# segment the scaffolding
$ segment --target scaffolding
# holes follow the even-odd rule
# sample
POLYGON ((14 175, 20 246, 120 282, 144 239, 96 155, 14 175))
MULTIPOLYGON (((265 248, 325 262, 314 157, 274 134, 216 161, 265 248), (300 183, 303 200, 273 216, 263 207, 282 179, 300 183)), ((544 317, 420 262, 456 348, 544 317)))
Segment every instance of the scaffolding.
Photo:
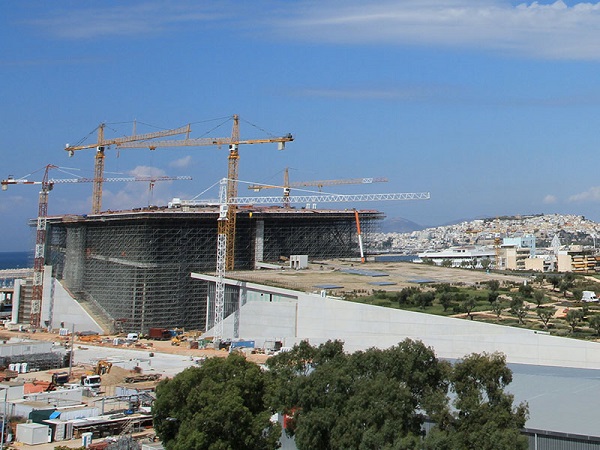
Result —
MULTIPOLYGON (((144 332, 153 327, 180 328, 202 330, 206 328, 208 283, 192 282, 190 272, 214 273, 216 262, 218 210, 206 207, 186 211, 167 209, 130 211, 87 216, 66 216, 49 218, 47 260, 53 267, 54 276, 80 301, 105 319, 104 323, 113 327, 111 331, 144 332)), ((253 269, 256 262, 278 261, 293 254, 306 254, 312 259, 327 259, 358 256, 359 252, 354 210, 291 210, 278 207, 245 207, 237 211, 236 256, 235 267, 241 269, 253 269)), ((383 214, 377 211, 359 211, 364 240, 374 232, 383 214)))

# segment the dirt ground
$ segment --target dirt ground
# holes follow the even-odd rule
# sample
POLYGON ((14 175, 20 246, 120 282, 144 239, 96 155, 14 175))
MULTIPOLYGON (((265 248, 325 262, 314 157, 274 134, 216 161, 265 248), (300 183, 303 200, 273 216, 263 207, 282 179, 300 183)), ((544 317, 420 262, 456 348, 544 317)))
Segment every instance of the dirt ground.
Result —
MULTIPOLYGON (((75 351, 80 350, 86 350, 96 346, 120 349, 142 350, 154 353, 163 353, 186 356, 197 358, 226 357, 229 353, 225 350, 202 349, 190 348, 189 342, 185 341, 178 346, 171 345, 171 341, 160 341, 140 339, 137 343, 114 345, 112 340, 117 336, 75 336, 72 344, 75 351)), ((116 386, 126 385, 140 389, 154 388, 160 380, 139 382, 128 384, 124 382, 126 377, 142 374, 113 365, 108 373, 102 374, 102 388, 109 393, 113 391, 116 386)), ((12 338, 26 338, 63 343, 68 348, 71 344, 70 337, 60 336, 56 333, 40 332, 31 333, 2 330, 0 334, 0 339, 5 340, 12 338)), ((64 372, 69 370, 65 368, 19 374, 18 380, 29 382, 51 382, 52 374, 56 372, 64 372)), ((87 364, 77 364, 72 367, 72 375, 71 380, 76 382, 81 375, 92 374, 94 366, 87 364)), ((264 363, 269 356, 264 354, 245 354, 247 360, 260 364, 264 363)))
MULTIPOLYGON (((523 281, 523 277, 451 268, 445 268, 405 262, 371 262, 365 263, 337 260, 309 264, 308 269, 298 270, 285 269, 246 271, 237 271, 229 276, 238 279, 263 284, 274 285, 311 292, 319 292, 324 289, 332 296, 342 296, 348 293, 358 293, 369 294, 374 290, 398 291, 405 287, 421 282, 477 284, 494 279, 502 281, 523 281)), ((85 349, 89 346, 100 346, 156 352, 187 356, 194 358, 226 357, 229 353, 224 350, 190 348, 189 341, 182 342, 179 346, 171 345, 171 341, 163 341, 140 339, 137 343, 113 345, 113 339, 118 336, 76 336, 72 344, 75 349, 85 349)), ((70 337, 60 336, 56 333, 39 332, 31 333, 0 330, 0 340, 15 337, 61 342, 66 346, 71 345, 70 337)), ((122 385, 125 377, 132 375, 131 371, 113 366, 110 373, 102 376, 103 387, 122 385)), ((34 372, 27 374, 20 374, 20 379, 47 381, 51 380, 52 371, 34 372)), ((250 361, 261 364, 266 361, 268 355, 248 353, 244 355, 250 361)), ((93 366, 73 366, 74 377, 93 371, 93 366)), ((139 388, 152 387, 156 382, 134 383, 139 388)), ((190 332, 190 341, 194 336, 190 332)))
POLYGON ((229 275, 233 278, 251 282, 267 284, 310 292, 318 292, 325 288, 329 295, 342 296, 346 293, 356 292, 361 293, 370 293, 374 290, 399 291, 405 287, 410 286, 427 281, 435 283, 462 283, 467 285, 485 282, 491 280, 523 282, 524 277, 520 276, 500 274, 496 273, 455 268, 449 268, 406 262, 370 262, 364 263, 339 260, 332 260, 319 263, 311 263, 307 269, 295 270, 287 268, 276 270, 237 271, 229 275))

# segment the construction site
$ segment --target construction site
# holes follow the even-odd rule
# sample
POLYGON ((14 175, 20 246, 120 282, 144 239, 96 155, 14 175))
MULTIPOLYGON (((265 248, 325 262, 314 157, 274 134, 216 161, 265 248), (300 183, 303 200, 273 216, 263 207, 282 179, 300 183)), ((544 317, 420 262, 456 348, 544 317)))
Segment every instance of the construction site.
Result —
MULTIPOLYGON (((231 136, 223 138, 190 138, 190 126, 165 131, 114 138, 105 138, 103 123, 97 129, 97 139, 94 143, 64 147, 71 157, 79 150, 95 149, 94 178, 52 179, 48 173, 57 166, 47 165, 42 181, 10 178, 2 181, 2 190, 17 184, 41 185, 37 220, 31 224, 37 228, 33 278, 19 283, 13 304, 12 321, 36 328, 58 329, 70 322, 80 331, 85 327, 74 318, 59 314, 54 292, 65 291, 92 319, 94 329, 105 333, 124 332, 146 333, 152 327, 181 328, 207 331, 209 325, 217 325, 214 337, 221 338, 219 327, 225 318, 238 307, 239 289, 223 282, 224 275, 238 269, 247 270, 275 269, 305 265, 310 261, 344 258, 365 259, 364 248, 384 217, 383 213, 373 209, 339 208, 322 208, 322 204, 429 199, 429 193, 360 194, 348 195, 320 193, 322 186, 345 184, 369 184, 388 180, 381 178, 367 178, 290 182, 287 169, 281 186, 257 184, 248 187, 254 192, 278 187, 283 194, 272 196, 238 197, 239 145, 276 143, 279 151, 294 139, 291 134, 257 139, 240 139, 239 117, 234 114, 231 136), (227 177, 221 180, 218 200, 191 201, 175 199, 166 206, 152 206, 119 211, 105 211, 102 206, 103 182, 125 180, 104 178, 105 150, 109 148, 149 148, 188 146, 223 146, 229 147, 227 177), (48 212, 49 193, 56 183, 75 183, 90 182, 93 186, 91 214, 50 216, 48 212), (217 283, 192 280, 191 273, 217 273, 217 283), (290 190, 317 187, 320 192, 304 191, 302 195, 292 195, 290 190), (182 140, 164 140, 164 137, 186 134, 182 140)), ((145 178, 126 180, 151 182, 187 178, 183 177, 145 178)))
MULTIPOLYGON (((214 272, 217 262, 217 220, 219 212, 217 208, 202 208, 186 210, 166 208, 152 211, 143 210, 106 213, 97 215, 52 217, 48 221, 48 262, 53 268, 53 274, 79 302, 89 305, 95 316, 105 316, 102 322, 115 328, 111 331, 144 332, 153 327, 178 327, 201 330, 206 327, 208 283, 193 281, 191 272, 214 272)), ((263 263, 287 264, 290 255, 308 255, 308 259, 360 258, 355 211, 288 209, 280 207, 251 208, 238 209, 236 223, 235 268, 248 270, 261 267, 263 263)), ((362 233, 366 241, 384 215, 380 211, 359 211, 362 233)), ((226 314, 237 303, 237 290, 229 287, 225 294, 226 314)))

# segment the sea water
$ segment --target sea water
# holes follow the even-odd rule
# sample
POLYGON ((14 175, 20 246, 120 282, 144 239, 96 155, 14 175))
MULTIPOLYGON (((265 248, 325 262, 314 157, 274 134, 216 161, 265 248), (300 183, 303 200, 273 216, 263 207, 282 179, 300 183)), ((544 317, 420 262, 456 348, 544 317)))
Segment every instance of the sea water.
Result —
POLYGON ((33 255, 29 252, 0 252, 0 269, 33 268, 33 255))

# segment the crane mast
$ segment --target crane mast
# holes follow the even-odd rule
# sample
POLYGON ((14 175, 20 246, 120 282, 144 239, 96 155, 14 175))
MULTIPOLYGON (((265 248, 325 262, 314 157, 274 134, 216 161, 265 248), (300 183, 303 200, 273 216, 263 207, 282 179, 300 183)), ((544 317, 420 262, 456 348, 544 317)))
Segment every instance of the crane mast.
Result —
MULTIPOLYGON (((226 261, 227 236, 226 232, 227 228, 221 224, 229 220, 228 211, 234 206, 244 204, 248 205, 252 204, 277 203, 281 202, 282 197, 244 197, 230 196, 227 190, 230 181, 224 178, 220 181, 219 202, 219 216, 218 220, 219 230, 217 241, 217 261, 213 334, 213 340, 217 343, 223 339, 225 303, 225 274, 227 270, 226 261)), ((425 200, 430 199, 430 192, 420 193, 402 193, 337 195, 333 194, 298 196, 292 196, 286 197, 291 202, 298 203, 323 202, 383 201, 398 200, 425 200)), ((357 225, 362 258, 362 235, 360 229, 358 213, 355 209, 355 217, 357 225)), ((207 203, 200 201, 196 202, 182 201, 182 205, 190 205, 207 203)))
POLYGON ((229 200, 237 196, 239 157, 238 144, 235 142, 239 142, 239 116, 235 114, 233 118, 232 137, 231 135, 232 143, 229 147, 228 166, 228 174, 226 196, 228 206, 227 213, 227 218, 223 221, 219 221, 219 226, 224 230, 219 230, 226 235, 225 265, 225 269, 229 271, 233 270, 235 265, 235 242, 236 230, 237 206, 229 200))
POLYGON ((43 281, 45 254, 46 232, 46 225, 48 205, 48 194, 53 186, 48 180, 49 170, 57 166, 47 165, 45 169, 40 191, 38 205, 38 214, 36 230, 36 241, 34 257, 34 267, 31 311, 31 322, 35 328, 40 327, 41 307, 43 296, 43 281))
MULTIPOLYGON (((43 298, 43 288, 47 227, 48 205, 49 192, 53 189, 54 184, 63 183, 71 183, 98 182, 97 178, 49 179, 49 171, 53 169, 59 169, 56 165, 49 164, 45 166, 42 181, 31 181, 24 179, 15 179, 10 177, 0 182, 2 190, 7 190, 9 185, 24 184, 40 185, 36 231, 36 239, 34 255, 34 267, 30 323, 33 327, 39 328, 41 324, 41 310, 43 298)), ((151 186, 158 181, 183 180, 192 180, 189 176, 170 177, 166 176, 160 176, 158 177, 137 177, 107 178, 100 180, 103 182, 121 182, 144 181, 150 182, 151 186)), ((53 299, 51 299, 50 310, 50 324, 52 321, 53 299)))
MULTIPOLYGON (((284 150, 286 142, 294 141, 291 133, 284 136, 259 139, 240 140, 239 117, 236 113, 233 117, 233 123, 231 137, 215 138, 189 138, 178 140, 167 140, 144 142, 126 142, 117 144, 117 148, 148 148, 152 150, 161 147, 204 146, 216 146, 229 145, 227 185, 226 194, 228 199, 237 196, 239 157, 239 145, 277 143, 279 150, 284 150)), ((235 266, 236 213, 237 209, 235 202, 229 202, 226 219, 219 221, 219 235, 224 234, 227 242, 225 251, 226 261, 225 265, 227 270, 233 270, 235 266)))
POLYGON ((104 178, 105 152, 106 146, 124 144, 129 142, 142 141, 163 137, 184 134, 189 135, 190 129, 190 125, 175 129, 129 136, 110 139, 105 139, 104 132, 105 124, 101 123, 97 128, 98 132, 97 143, 75 146, 66 145, 64 150, 68 151, 70 156, 74 156, 74 151, 86 149, 96 148, 94 168, 94 176, 92 200, 92 213, 96 214, 100 213, 102 206, 102 193, 104 178))

